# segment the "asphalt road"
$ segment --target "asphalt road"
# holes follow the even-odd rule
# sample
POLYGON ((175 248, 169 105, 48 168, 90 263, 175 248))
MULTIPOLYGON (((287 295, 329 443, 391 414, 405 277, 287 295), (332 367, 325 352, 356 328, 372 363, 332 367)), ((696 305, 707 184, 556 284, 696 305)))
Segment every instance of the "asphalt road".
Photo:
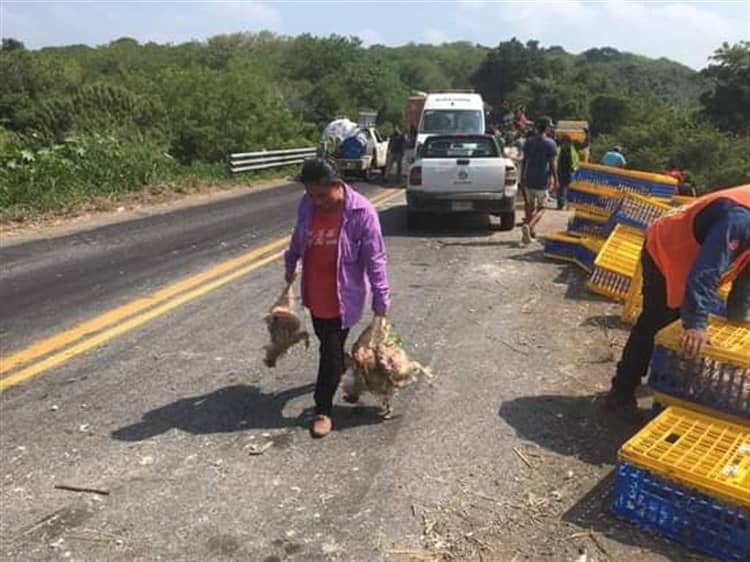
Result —
MULTIPOLYGON (((334 432, 324 440, 311 440, 307 432, 317 354, 298 347, 273 370, 263 367, 261 350, 266 338, 262 315, 281 287, 282 266, 277 259, 222 284, 70 358, 0 393, 0 558, 11 560, 245 560, 266 562, 344 560, 574 560, 582 548, 590 560, 698 560, 688 552, 640 532, 608 515, 607 504, 617 447, 633 430, 596 417, 595 394, 605 389, 623 333, 614 319, 618 307, 586 294, 576 268, 544 261, 539 246, 518 248, 518 232, 494 233, 483 220, 443 221, 430 232, 408 233, 401 193, 383 205, 381 220, 389 248, 394 320, 412 355, 436 371, 435 384, 419 383, 396 397, 394 419, 385 420, 369 397, 356 407, 337 402, 334 432)), ((5 355, 155 289, 226 262, 289 232, 300 188, 292 185, 244 197, 47 241, 2 249, 2 350, 5 355)), ((547 230, 563 226, 567 216, 551 211, 542 223, 547 230)))

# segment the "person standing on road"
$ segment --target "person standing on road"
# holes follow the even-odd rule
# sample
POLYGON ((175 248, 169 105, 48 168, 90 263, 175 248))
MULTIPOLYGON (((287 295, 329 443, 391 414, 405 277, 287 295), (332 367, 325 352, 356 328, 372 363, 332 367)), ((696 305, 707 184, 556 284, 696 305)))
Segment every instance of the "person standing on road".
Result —
POLYGON ((750 322, 750 184, 713 192, 654 221, 646 231, 646 240, 641 260, 643 279, 643 310, 630 334, 604 405, 604 409, 628 421, 641 421, 642 417, 636 402, 635 391, 648 368, 657 332, 680 317, 684 328, 682 347, 688 357, 698 356, 708 341, 708 315, 721 280, 732 280, 732 289, 727 300, 727 317, 731 320, 750 322))
POLYGON ((517 131, 523 134, 526 132, 529 125, 529 121, 526 115, 526 111, 525 106, 519 104, 516 109, 514 113, 514 119, 513 123, 517 131))
POLYGON ((315 415, 310 428, 313 437, 324 437, 333 429, 332 408, 333 398, 345 369, 345 343, 350 330, 362 317, 369 286, 372 293, 372 308, 376 316, 385 316, 390 306, 390 294, 387 273, 387 254, 377 211, 370 201, 340 179, 331 165, 319 158, 305 160, 302 168, 301 179, 306 191, 300 202, 297 220, 288 249, 285 254, 285 281, 290 284, 296 279, 298 262, 302 261, 302 303, 310 310, 315 333, 320 341, 320 357, 315 394, 315 415))
POLYGON ((556 184, 557 180, 556 158, 557 150, 555 141, 549 135, 551 121, 547 118, 540 118, 537 123, 537 134, 524 142, 521 181, 520 185, 525 204, 525 221, 522 228, 523 243, 527 244, 536 236, 535 227, 542 218, 548 189, 556 184))
POLYGON ((618 145, 616 145, 609 151, 608 151, 602 156, 601 163, 603 165, 611 167, 624 168, 627 166, 627 162, 623 154, 622 148, 618 145))
POLYGON ((386 164, 385 176, 386 182, 390 177, 391 168, 395 162, 397 171, 396 181, 397 183, 401 182, 402 176, 402 165, 406 143, 406 138, 400 130, 398 126, 394 126, 393 131, 389 139, 388 154, 386 164))
POLYGON ((572 180, 573 173, 578 165, 578 152, 575 148, 569 136, 565 135, 561 138, 557 166, 557 182, 558 186, 557 191, 557 210, 565 210, 567 203, 567 195, 568 189, 572 180))

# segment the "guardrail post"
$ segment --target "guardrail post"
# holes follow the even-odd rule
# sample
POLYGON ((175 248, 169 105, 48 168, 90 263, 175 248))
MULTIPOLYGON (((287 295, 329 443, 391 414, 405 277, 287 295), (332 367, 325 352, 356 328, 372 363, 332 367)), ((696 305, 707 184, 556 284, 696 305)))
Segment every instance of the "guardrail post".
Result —
POLYGON ((226 180, 230 180, 233 176, 232 169, 232 157, 231 153, 226 154, 225 162, 225 166, 224 175, 226 180))

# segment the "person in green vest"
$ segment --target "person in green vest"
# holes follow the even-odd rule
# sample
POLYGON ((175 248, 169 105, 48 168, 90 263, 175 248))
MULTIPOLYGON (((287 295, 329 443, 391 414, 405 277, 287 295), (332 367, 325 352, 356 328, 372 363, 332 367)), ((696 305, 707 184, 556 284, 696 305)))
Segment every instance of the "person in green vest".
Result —
POLYGON ((567 205, 567 193, 572 180, 573 173, 577 169, 579 162, 579 156, 578 152, 573 145, 571 138, 567 135, 563 135, 560 140, 560 147, 558 153, 557 172, 558 176, 557 186, 557 210, 564 210, 567 205))

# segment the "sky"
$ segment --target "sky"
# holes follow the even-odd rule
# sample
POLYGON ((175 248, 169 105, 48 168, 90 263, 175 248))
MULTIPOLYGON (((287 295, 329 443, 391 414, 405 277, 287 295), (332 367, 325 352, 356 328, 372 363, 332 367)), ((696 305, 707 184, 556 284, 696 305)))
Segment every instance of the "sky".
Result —
POLYGON ((703 68, 711 55, 723 42, 750 41, 750 0, 549 0, 378 1, 253 1, 223 0, 205 1, 171 0, 138 1, 124 0, 68 1, 0 0, 0 35, 21 40, 30 48, 74 44, 100 45, 123 36, 133 37, 141 42, 178 43, 196 39, 203 40, 217 34, 267 29, 285 35, 296 35, 306 32, 325 36, 333 33, 358 36, 367 44, 401 45, 408 43, 440 43, 460 40, 491 46, 515 36, 522 41, 536 39, 545 47, 558 45, 575 54, 593 47, 607 46, 656 58, 666 57, 697 69, 703 68))

